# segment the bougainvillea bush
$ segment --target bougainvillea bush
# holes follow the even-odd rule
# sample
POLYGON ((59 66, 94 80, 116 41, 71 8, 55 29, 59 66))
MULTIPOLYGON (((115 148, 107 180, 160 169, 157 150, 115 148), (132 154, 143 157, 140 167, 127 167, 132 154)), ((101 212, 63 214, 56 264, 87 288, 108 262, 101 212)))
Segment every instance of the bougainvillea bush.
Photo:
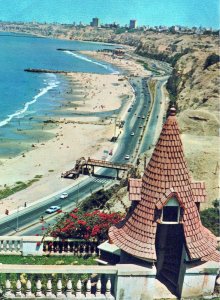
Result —
POLYGON ((81 239, 102 241, 108 238, 108 231, 109 227, 117 223, 122 220, 123 216, 119 213, 105 213, 97 210, 92 212, 82 212, 76 208, 71 212, 65 214, 57 223, 57 224, 50 228, 48 234, 54 237, 59 237, 63 239, 68 238, 79 238, 81 239))

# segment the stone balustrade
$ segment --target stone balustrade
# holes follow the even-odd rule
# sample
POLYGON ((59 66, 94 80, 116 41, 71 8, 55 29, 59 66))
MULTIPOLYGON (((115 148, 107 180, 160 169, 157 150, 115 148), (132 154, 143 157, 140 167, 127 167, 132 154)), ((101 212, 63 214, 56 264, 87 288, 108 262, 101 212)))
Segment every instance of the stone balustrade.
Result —
POLYGON ((109 299, 114 300, 114 290, 115 276, 117 272, 117 268, 112 266, 105 267, 99 266, 53 266, 11 265, 2 265, 0 270, 1 282, 4 281, 4 286, 2 286, 2 296, 6 299, 17 298, 22 299, 47 298, 51 299, 55 298, 82 299, 82 298, 89 299, 109 299))
POLYGON ((88 256, 99 256, 98 242, 87 241, 72 239, 60 240, 62 239, 57 238, 37 236, 0 236, 0 255, 21 255, 25 256, 30 255, 40 256, 45 255, 66 255, 83 256, 81 257, 88 256))
MULTIPOLYGON (((173 298, 168 289, 156 279, 156 267, 149 268, 145 266, 140 266, 132 264, 119 264, 112 266, 99 266, 95 265, 91 266, 79 265, 81 266, 67 265, 63 266, 43 265, 6 265, 2 264, 0 267, 0 299, 27 299, 31 300, 36 298, 47 299, 73 299, 77 300, 82 299, 92 299, 103 300, 107 299, 114 300, 120 300, 147 299, 149 300, 165 298, 173 298)), ((219 264, 212 262, 208 262, 198 266, 187 268, 185 276, 182 291, 182 298, 197 298, 204 299, 204 297, 214 295, 219 299, 219 285, 218 278, 219 264)))

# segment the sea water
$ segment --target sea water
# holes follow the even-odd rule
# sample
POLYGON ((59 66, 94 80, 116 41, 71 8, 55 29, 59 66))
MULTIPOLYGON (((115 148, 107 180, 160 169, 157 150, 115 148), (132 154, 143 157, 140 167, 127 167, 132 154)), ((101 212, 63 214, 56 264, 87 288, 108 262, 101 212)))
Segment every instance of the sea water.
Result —
POLYGON ((43 131, 42 123, 45 118, 49 119, 56 112, 61 104, 68 96, 66 92, 69 88, 67 77, 56 74, 36 73, 25 72, 24 69, 31 68, 69 71, 80 72, 89 72, 102 74, 106 74, 118 72, 112 65, 89 58, 77 52, 81 50, 99 50, 105 48, 114 48, 110 45, 73 41, 69 41, 36 37, 27 35, 8 33, 0 33, 0 157, 10 157, 18 154, 30 148, 31 143, 40 142, 51 137, 51 133, 43 131), (67 49, 64 51, 57 51, 58 48, 67 49), (68 50, 75 50, 74 52, 68 50))

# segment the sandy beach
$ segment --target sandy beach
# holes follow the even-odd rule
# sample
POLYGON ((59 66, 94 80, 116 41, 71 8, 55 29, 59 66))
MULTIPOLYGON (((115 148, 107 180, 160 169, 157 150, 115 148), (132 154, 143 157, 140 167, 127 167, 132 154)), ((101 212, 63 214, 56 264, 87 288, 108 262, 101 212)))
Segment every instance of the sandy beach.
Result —
POLYGON ((82 156, 102 159, 104 149, 109 151, 115 146, 110 141, 114 133, 114 119, 109 117, 101 118, 95 114, 119 109, 124 104, 124 108, 120 110, 120 116, 124 115, 133 97, 133 91, 127 79, 121 75, 103 75, 84 73, 71 73, 67 75, 72 86, 71 92, 74 97, 74 87, 80 90, 81 94, 77 101, 68 101, 68 105, 65 104, 61 109, 68 111, 68 118, 63 118, 55 119, 57 125, 55 129, 49 131, 54 133, 55 137, 47 142, 34 144, 32 150, 11 159, 1 160, 0 179, 0 188, 11 187, 15 185, 17 181, 27 182, 37 177, 41 177, 38 181, 34 183, 29 187, 4 199, 0 200, 0 215, 4 215, 6 208, 11 212, 19 206, 24 206, 25 202, 27 206, 41 198, 51 194, 77 182, 60 178, 61 173, 72 168, 76 160, 82 156), (91 116, 82 116, 86 112, 91 113, 91 116), (80 116, 75 116, 77 112, 80 116), (70 116, 73 112, 73 117, 70 116))

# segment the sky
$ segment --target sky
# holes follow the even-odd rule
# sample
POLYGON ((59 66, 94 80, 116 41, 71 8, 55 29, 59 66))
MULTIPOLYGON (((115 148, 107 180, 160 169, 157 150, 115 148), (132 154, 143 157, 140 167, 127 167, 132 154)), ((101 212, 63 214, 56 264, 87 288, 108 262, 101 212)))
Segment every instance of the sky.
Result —
POLYGON ((129 24, 129 19, 137 19, 138 25, 147 25, 154 26, 163 25, 170 26, 174 25, 193 26, 199 26, 210 27, 219 29, 220 5, 220 0, 0 0, 0 20, 5 21, 35 21, 53 23, 51 22, 65 23, 82 22, 88 25, 93 17, 99 17, 102 24, 116 22, 122 25, 129 24))

